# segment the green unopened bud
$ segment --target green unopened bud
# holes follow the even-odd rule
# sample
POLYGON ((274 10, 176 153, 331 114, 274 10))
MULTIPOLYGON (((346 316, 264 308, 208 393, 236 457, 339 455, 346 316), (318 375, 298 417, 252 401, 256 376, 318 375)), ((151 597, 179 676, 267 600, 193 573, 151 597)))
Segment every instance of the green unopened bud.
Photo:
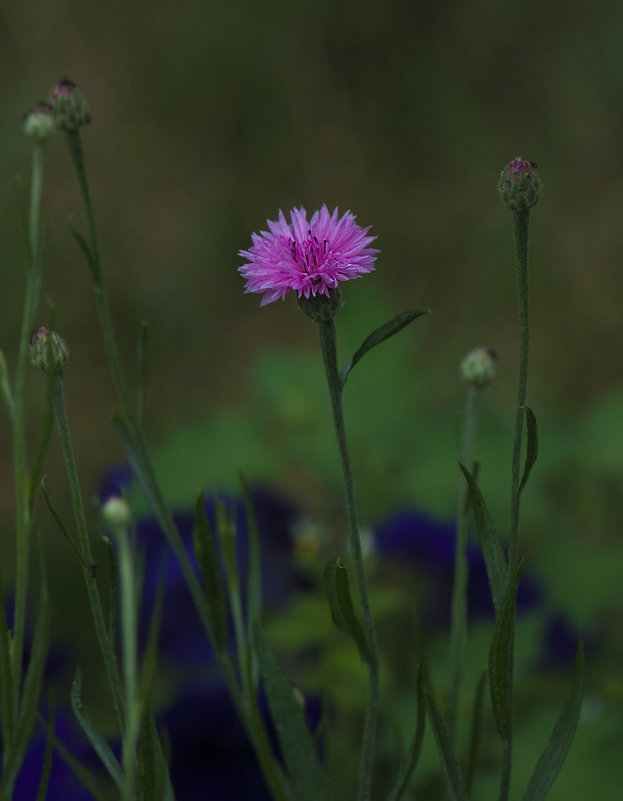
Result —
POLYGON ((330 320, 335 316, 342 306, 342 301, 341 292, 339 288, 329 289, 329 295, 319 294, 306 298, 302 295, 298 300, 298 305, 305 314, 317 323, 330 320))
POLYGON ((495 378, 497 355, 493 351, 485 347, 478 347, 473 350, 464 357, 460 364, 460 373, 464 381, 469 385, 479 389, 486 387, 495 378))
POLYGON ((54 121, 52 105, 45 101, 40 101, 31 109, 26 112, 23 117, 23 130, 24 134, 40 141, 44 141, 52 136, 56 129, 56 126, 54 121))
POLYGON ((516 157, 502 170, 498 184, 498 191, 502 200, 506 207, 514 211, 527 211, 537 204, 541 187, 541 183, 537 169, 537 164, 520 157, 516 157))
POLYGON ((131 521, 131 512, 128 504, 123 498, 116 496, 112 496, 102 505, 102 514, 104 521, 111 529, 116 530, 121 528, 124 529, 128 527, 131 521))
POLYGON ((57 82, 51 93, 51 100, 55 125, 65 131, 75 131, 82 126, 90 122, 91 118, 84 97, 73 81, 65 78, 57 82))
POLYGON ((50 364, 55 371, 60 371, 63 365, 67 362, 69 355, 69 350, 67 345, 63 339, 55 332, 49 332, 44 326, 33 332, 30 339, 29 348, 30 359, 32 364, 44 372, 48 372, 50 364))

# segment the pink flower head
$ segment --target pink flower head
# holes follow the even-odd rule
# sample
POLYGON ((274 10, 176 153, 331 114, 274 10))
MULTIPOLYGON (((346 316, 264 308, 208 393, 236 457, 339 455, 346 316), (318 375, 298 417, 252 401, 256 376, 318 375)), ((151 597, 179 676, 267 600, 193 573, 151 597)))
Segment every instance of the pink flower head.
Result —
POLYGON ((329 296, 329 290, 337 288, 338 282, 356 278, 373 270, 376 255, 379 251, 368 246, 377 237, 366 235, 370 227, 362 228, 356 224, 354 215, 347 211, 339 220, 337 207, 331 215, 325 205, 308 220, 305 208, 292 209, 290 224, 280 210, 277 222, 267 221, 271 232, 252 233, 252 248, 238 252, 248 261, 238 269, 247 282, 245 292, 264 293, 261 306, 284 297, 290 290, 297 290, 299 298, 322 294, 329 296))

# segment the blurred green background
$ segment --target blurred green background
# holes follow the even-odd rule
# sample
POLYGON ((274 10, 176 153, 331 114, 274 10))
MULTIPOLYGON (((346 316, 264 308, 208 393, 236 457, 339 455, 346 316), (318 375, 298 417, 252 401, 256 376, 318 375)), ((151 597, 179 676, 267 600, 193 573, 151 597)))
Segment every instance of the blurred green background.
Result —
MULTIPOLYGON (((16 174, 28 185, 30 150, 20 131, 21 115, 65 75, 79 83, 93 116, 83 138, 120 351, 132 374, 139 323, 148 320, 147 427, 170 501, 186 506, 201 486, 234 486, 236 467, 285 489, 308 512, 327 517, 340 505, 339 485, 314 327, 298 311, 292 297, 260 310, 258 296, 244 296, 237 254, 277 211, 297 205, 350 209, 378 235, 377 272, 345 287, 345 307, 338 326, 345 357, 371 329, 405 307, 428 306, 433 312, 369 357, 349 380, 347 403, 365 525, 408 503, 444 516, 453 514, 461 398, 456 366, 468 350, 483 343, 499 353, 499 378, 485 395, 479 439, 483 489, 501 526, 505 524, 517 353, 517 330, 511 218, 494 191, 499 170, 517 154, 538 162, 544 190, 531 222, 532 344, 529 401, 540 422, 541 454, 524 501, 524 541, 533 571, 548 576, 554 602, 579 625, 596 626, 608 642, 589 685, 618 720, 623 706, 621 581, 623 498, 623 397, 620 365, 623 229, 619 220, 623 126, 623 6, 611 0, 584 2, 421 2, 328 0, 122 3, 37 2, 0 7, 0 239, 1 243, 0 344, 13 370, 23 290, 23 251, 13 188, 16 174)), ((110 420, 116 401, 98 332, 88 271, 68 230, 67 219, 83 227, 80 204, 62 136, 47 145, 44 203, 48 240, 41 322, 46 321, 45 295, 56 303, 56 326, 71 348, 64 386, 86 495, 94 493, 103 470, 123 457, 110 420)), ((10 430, 0 427, 0 527, 10 542, 12 499, 10 430)), ((47 487, 63 509, 66 487, 55 442, 47 466, 47 487)), ((42 382, 35 373, 27 379, 32 420, 41 406, 42 382)))

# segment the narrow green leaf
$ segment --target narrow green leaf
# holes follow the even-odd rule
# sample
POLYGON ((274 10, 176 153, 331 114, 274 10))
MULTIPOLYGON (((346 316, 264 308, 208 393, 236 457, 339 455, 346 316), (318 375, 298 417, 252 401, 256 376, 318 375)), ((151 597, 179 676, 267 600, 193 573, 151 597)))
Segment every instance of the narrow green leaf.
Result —
POLYGON ((424 699, 433 732, 445 779, 450 801, 468 801, 462 774, 453 748, 447 727, 436 702, 429 687, 427 685, 424 689, 424 699))
POLYGON ((36 801, 45 801, 48 787, 55 739, 54 728, 55 716, 54 697, 52 688, 50 688, 48 696, 49 716, 46 728, 46 739, 43 764, 36 801))
POLYGON ((524 801, 543 801, 546 797, 558 774, 564 762, 574 737, 579 719, 581 707, 584 670, 584 654, 583 643, 579 640, 576 658, 576 665, 570 694, 555 725, 549 742, 539 760, 523 797, 524 801))
POLYGON ((514 638, 515 612, 516 597, 521 573, 521 562, 511 575, 499 610, 496 614, 496 620, 489 653, 489 681, 494 719, 500 735, 504 743, 510 743, 512 732, 512 650, 514 638))
POLYGON ((106 547, 108 555, 109 604, 110 605, 109 612, 108 635, 110 643, 115 643, 117 635, 119 622, 119 580, 118 563, 116 551, 110 538, 102 534, 102 539, 106 547))
POLYGON ((69 228, 77 243, 84 254, 87 260, 89 267, 93 270, 94 263, 90 248, 86 241, 73 225, 69 222, 69 228))
POLYGON ((101 734, 96 730, 89 716, 84 709, 81 699, 81 672, 78 667, 71 689, 71 703, 73 711, 83 730, 107 771, 119 789, 123 792, 124 779, 121 767, 116 757, 108 744, 101 734))
POLYGON ((144 654, 142 662, 138 693, 139 699, 139 707, 144 710, 146 707, 152 680, 155 674, 157 665, 157 649, 164 595, 165 574, 162 568, 158 580, 156 594, 152 616, 144 654))
POLYGON ((208 603, 208 612, 210 620, 211 635, 215 649, 220 653, 224 653, 227 649, 227 603, 223 581, 222 571, 215 536, 209 524, 205 509, 203 493, 199 493, 195 504, 194 545, 195 554, 203 580, 205 593, 208 603))
POLYGON ((44 481, 42 479, 41 484, 42 492, 47 506, 57 526, 76 555, 83 566, 88 567, 84 558, 76 542, 55 509, 45 489, 44 481))
POLYGON ((412 743, 407 753, 394 785, 386 801, 400 801, 405 791, 419 759, 424 738, 426 715, 426 707, 423 684, 423 670, 421 664, 418 668, 416 683, 417 704, 416 721, 416 727, 412 743))
POLYGON ((352 603, 346 566, 340 558, 334 558, 327 563, 323 573, 323 584, 328 600, 333 621, 338 629, 352 638, 357 646, 362 660, 369 664, 370 657, 368 645, 364 633, 358 620, 352 603))
POLYGON ((484 692, 487 675, 487 671, 483 671, 477 684, 473 708, 471 729, 469 743, 469 750, 468 763, 466 775, 466 790, 469 795, 477 763, 479 744, 480 744, 485 693, 484 692))
POLYGON ((160 742, 153 717, 146 707, 142 718, 140 736, 140 744, 138 752, 138 785, 140 801, 172 801, 174 797, 170 783, 168 768, 160 742))
POLYGON ((294 797, 299 801, 327 801, 331 798, 327 774, 317 754, 312 736, 307 726, 301 706, 296 699, 291 685, 278 662, 264 636, 259 624, 254 625, 254 642, 270 710, 274 722, 286 767, 292 786, 294 797))
POLYGON ((414 320, 423 315, 430 314, 430 309, 421 308, 406 311, 397 315, 388 322, 378 328, 369 335, 355 353, 349 363, 342 368, 339 373, 341 387, 343 388, 352 369, 359 362, 363 356, 376 346, 380 344, 401 330, 414 320))
POLYGON ((140 327, 137 343, 137 402, 136 406, 139 425, 141 425, 143 416, 145 395, 146 369, 146 361, 145 357, 147 332, 147 322, 143 320, 140 327))
POLYGON ((248 486, 243 475, 239 472, 238 477, 240 482, 245 509, 247 524, 249 561, 247 583, 247 629, 250 635, 254 623, 260 620, 261 610, 261 560, 258 529, 256 516, 248 486))
POLYGON ((531 471, 537 459, 538 453, 538 433, 536 417, 530 408, 526 406, 524 407, 527 436, 527 444, 525 465, 519 488, 520 494, 526 484, 531 471))
POLYGON ((508 569, 504 552, 497 531, 488 511, 484 498, 473 476, 463 465, 458 463, 468 483, 469 492, 480 545, 484 560, 492 595, 494 607, 497 615, 502 602, 507 582, 508 569))
POLYGON ((14 716, 13 691, 13 680, 10 660, 11 646, 11 638, 6 615, 5 600, 6 596, 4 591, 1 565, 4 560, 0 560, 0 725, 0 730, 3 736, 3 746, 5 751, 9 751, 12 746, 15 721, 14 716))
POLYGON ((13 745, 9 758, 5 763, 2 778, 7 787, 12 787, 18 773, 31 738, 38 711, 48 646, 49 607, 45 574, 43 567, 43 547, 40 551, 41 568, 39 609, 31 643, 31 652, 25 677, 15 729, 13 745))

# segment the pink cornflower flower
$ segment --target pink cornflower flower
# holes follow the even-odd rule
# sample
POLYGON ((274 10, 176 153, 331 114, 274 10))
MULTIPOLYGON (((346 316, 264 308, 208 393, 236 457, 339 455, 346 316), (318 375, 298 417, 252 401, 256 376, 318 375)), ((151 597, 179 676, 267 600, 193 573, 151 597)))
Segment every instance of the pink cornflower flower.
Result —
POLYGON ((267 220, 270 232, 253 233, 251 249, 239 251, 239 255, 249 261, 237 269, 247 281, 245 292, 265 293, 261 302, 262 306, 281 298, 292 290, 297 290, 299 299, 321 294, 329 296, 329 290, 337 288, 339 281, 353 279, 374 270, 374 261, 379 251, 368 246, 377 237, 366 235, 370 227, 362 228, 356 224, 354 215, 347 211, 339 220, 337 207, 331 215, 324 204, 308 221, 305 208, 292 209, 290 224, 280 210, 277 222, 267 220))

